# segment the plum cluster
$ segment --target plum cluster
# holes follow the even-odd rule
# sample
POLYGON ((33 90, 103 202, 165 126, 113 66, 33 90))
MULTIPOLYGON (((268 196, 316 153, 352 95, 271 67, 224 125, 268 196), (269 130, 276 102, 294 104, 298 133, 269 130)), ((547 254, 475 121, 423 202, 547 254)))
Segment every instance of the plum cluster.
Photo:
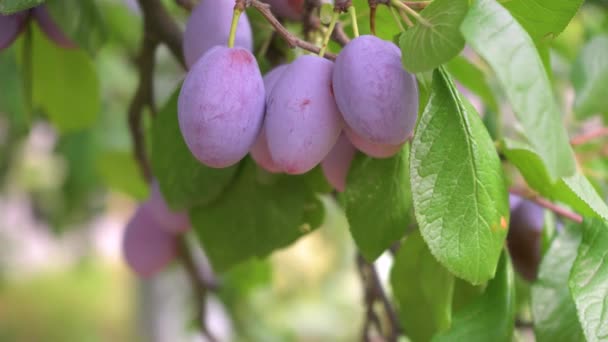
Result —
POLYGON ((122 247, 124 258, 133 272, 142 277, 149 277, 160 271, 174 259, 177 253, 178 239, 179 234, 185 233, 191 226, 186 212, 175 212, 170 209, 163 198, 157 183, 153 182, 148 200, 139 205, 134 214, 128 223, 124 233, 122 247))
MULTIPOLYGON (((395 45, 373 36, 360 36, 347 44, 334 62, 314 55, 302 55, 289 64, 278 66, 262 77, 256 60, 250 51, 250 28, 243 17, 237 28, 236 48, 225 47, 222 42, 203 42, 188 31, 201 30, 199 22, 202 17, 196 8, 189 20, 184 43, 184 52, 193 51, 191 57, 187 57, 190 69, 184 81, 178 100, 178 117, 180 129, 188 148, 198 160, 209 167, 220 168, 234 165, 249 153, 259 166, 272 173, 303 174, 321 164, 327 178, 336 189, 343 191, 346 175, 356 149, 376 158, 389 157, 397 153, 413 131, 418 114, 418 92, 415 78, 401 67, 401 52, 395 45)), ((227 18, 216 22, 214 30, 228 36, 227 18)), ((221 2, 213 4, 217 17, 224 11, 217 11, 221 2)), ((231 6, 227 6, 225 17, 230 16, 231 6)), ((198 7, 208 6, 205 0, 198 7)))
POLYGON ((541 248, 542 232, 544 225, 544 211, 542 207, 524 198, 514 195, 510 195, 510 219, 509 230, 507 238, 507 245, 516 271, 526 279, 531 281, 536 279, 541 258, 541 248))
POLYGON ((4 15, 0 14, 0 50, 8 47, 20 34, 23 31, 30 20, 36 21, 41 29, 51 41, 63 48, 69 49, 77 47, 75 43, 68 37, 64 33, 54 21, 45 5, 41 5, 34 8, 26 10, 9 15, 4 15))

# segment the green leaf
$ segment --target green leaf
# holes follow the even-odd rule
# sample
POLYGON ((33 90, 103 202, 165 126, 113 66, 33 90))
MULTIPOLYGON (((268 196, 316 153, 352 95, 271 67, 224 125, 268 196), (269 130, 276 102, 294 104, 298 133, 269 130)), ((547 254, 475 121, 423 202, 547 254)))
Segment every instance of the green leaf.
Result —
POLYGON ((534 40, 551 39, 557 36, 563 31, 574 16, 583 2, 583 0, 500 0, 501 4, 510 11, 512 15, 526 30, 534 40))
POLYGON ((569 287, 575 302, 579 320, 581 324, 587 341, 608 341, 608 224, 603 221, 591 219, 584 222, 582 240, 570 274, 569 287))
POLYGON ((583 119, 598 113, 608 113, 608 96, 606 96, 606 84, 608 84, 608 52, 608 35, 602 35, 594 38, 588 43, 584 47, 577 58, 572 69, 571 78, 576 94, 574 109, 578 118, 583 119))
POLYGON ((177 102, 180 87, 178 86, 162 109, 157 115, 153 123, 151 133, 151 166, 163 194, 168 204, 175 209, 186 209, 196 205, 205 205, 217 198, 226 188, 233 179, 238 166, 220 169, 209 168, 200 163, 192 154, 185 143, 179 127, 177 116, 177 102))
POLYGON ((344 194, 346 215, 348 219, 351 233, 362 255, 369 261, 376 259, 380 255, 396 241, 403 237, 410 221, 410 211, 412 204, 408 170, 409 149, 406 147, 393 157, 385 159, 378 159, 367 157, 362 154, 357 155, 350 168, 346 190, 344 194))
POLYGON ((514 273, 507 253, 503 253, 498 265, 498 270, 495 278, 491 280, 483 294, 454 315, 451 328, 433 338, 432 342, 471 341, 482 341, 505 342, 510 341, 514 326, 515 308, 514 273))
POLYGON ((41 4, 46 0, 0 0, 0 14, 6 14, 4 15, 10 14, 30 8, 41 4))
POLYGON ((405 69, 411 72, 421 72, 431 70, 455 57, 464 48, 465 42, 459 30, 461 24, 466 15, 468 8, 468 0, 434 0, 419 14, 427 21, 423 22, 419 21, 415 26, 402 33, 399 43, 402 50, 402 59, 405 69))
POLYGON ((71 38, 77 45, 93 54, 101 47, 107 38, 107 34, 105 26, 99 10, 94 0, 63 0, 59 1, 51 0, 46 3, 52 18, 67 36, 71 38))
POLYGON ((540 193, 540 194, 553 200, 557 200, 567 204, 580 213, 586 216, 593 216, 608 219, 608 207, 593 187, 585 176, 578 172, 571 176, 561 178, 555 183, 551 183, 548 173, 539 156, 531 147, 524 143, 513 141, 508 139, 504 139, 502 149, 507 159, 519 169, 529 186, 540 193))
POLYGON ((312 190, 307 186, 306 175, 300 176, 275 175, 272 180, 264 179, 264 184, 257 179, 257 167, 248 157, 241 165, 237 178, 218 199, 204 207, 195 207, 190 210, 191 220, 198 236, 215 270, 222 272, 239 263, 252 257, 264 257, 276 249, 287 246, 304 234, 318 227, 306 219, 319 217, 310 213, 323 209, 312 190))
POLYGON ((557 236, 544 256, 539 269, 538 278, 531 288, 531 305, 534 322, 534 331, 538 342, 569 341, 583 341, 582 330, 577 320, 575 305, 568 288, 568 279, 572 265, 576 257, 576 250, 581 238, 577 227, 572 228, 568 227, 557 236))
POLYGON ((495 112, 499 110, 494 94, 488 83, 484 74, 480 69, 465 58, 461 56, 457 56, 447 63, 446 67, 449 73, 465 87, 480 97, 489 108, 495 112))
POLYGON ((89 127, 96 121, 100 108, 100 87, 95 68, 91 59, 84 51, 60 48, 47 39, 36 26, 32 26, 33 32, 33 99, 35 106, 41 106, 54 125, 62 132, 78 130, 89 127))
POLYGON ((106 150, 99 153, 96 162, 96 169, 107 186, 113 189, 132 196, 136 199, 144 199, 148 194, 148 186, 143 177, 135 160, 131 151, 123 150, 106 150))
POLYGON ((493 277, 507 232, 509 212, 507 190, 499 159, 492 141, 475 109, 468 102, 464 102, 447 74, 442 68, 434 73, 431 95, 427 106, 419 121, 412 145, 410 164, 410 175, 415 213, 421 232, 431 251, 440 262, 457 276, 478 285, 493 277))
MULTIPOLYGON (((399 32, 399 30, 388 7, 389 6, 377 6, 376 15, 376 36, 384 40, 393 41, 393 37, 399 32)), ((367 0, 353 0, 352 5, 357 9, 357 21, 360 35, 371 34, 370 21, 370 12, 368 2, 367 0)), ((349 21, 345 21, 345 27, 346 31, 352 38, 352 26, 349 21)))
POLYGON ((467 41, 476 52, 485 59, 495 72, 498 80, 503 87, 517 117, 524 129, 524 134, 545 165, 552 181, 560 177, 572 175, 575 171, 573 152, 569 144, 567 133, 561 121, 561 115, 541 59, 531 38, 506 9, 493 0, 478 0, 473 3, 461 27, 462 32, 467 41))
POLYGON ((437 262, 428 249, 418 231, 408 236, 400 248, 395 260, 390 276, 391 286, 399 308, 399 316, 402 325, 408 337, 413 341, 429 341, 433 335, 448 328, 451 324, 453 291, 454 287, 454 277, 442 266, 437 262))

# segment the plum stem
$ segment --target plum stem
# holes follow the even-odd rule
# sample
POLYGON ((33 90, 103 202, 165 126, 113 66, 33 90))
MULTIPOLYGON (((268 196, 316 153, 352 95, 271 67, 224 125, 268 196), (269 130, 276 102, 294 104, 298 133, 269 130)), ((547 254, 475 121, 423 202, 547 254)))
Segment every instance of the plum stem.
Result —
POLYGON ((28 23, 25 34, 23 46, 23 78, 23 85, 25 100, 25 116, 27 125, 29 126, 33 117, 33 84, 33 58, 32 29, 31 24, 28 23))
POLYGON ((237 8, 238 4, 236 4, 234 9, 233 14, 230 31, 228 42, 228 46, 229 48, 233 48, 234 47, 237 29, 238 24, 240 16, 242 12, 241 8, 237 8))
POLYGON ((397 11, 394 6, 389 6, 390 11, 401 32, 404 32, 405 30, 405 29, 397 13, 397 11))
POLYGON ((348 13, 350 14, 352 23, 354 38, 359 37, 359 32, 357 19, 356 10, 354 5, 351 5, 348 9, 348 13))
MULTIPOLYGON (((271 25, 280 36, 286 41, 290 48, 299 47, 310 52, 319 54, 321 48, 307 41, 300 39, 288 31, 274 16, 271 12, 268 4, 263 3, 259 0, 250 0, 250 5, 256 9, 271 25)), ((335 61, 336 55, 331 53, 325 52, 323 57, 335 61)))
POLYGON ((428 27, 431 27, 432 25, 430 22, 423 17, 417 12, 407 5, 399 0, 390 0, 390 5, 397 7, 403 10, 407 13, 412 16, 421 24, 428 27))
POLYGON ((409 27, 413 27, 414 25, 410 18, 407 15, 403 10, 400 10, 398 11, 400 15, 403 20, 408 26, 409 27))
POLYGON ((559 206, 542 197, 541 197, 529 190, 513 188, 508 190, 512 194, 520 196, 528 199, 560 216, 573 221, 577 223, 582 223, 583 219, 581 215, 570 211, 559 206))
POLYGON ((335 10, 332 14, 331 20, 328 29, 323 38, 322 45, 320 50, 318 54, 321 58, 324 55, 328 45, 330 37, 332 34, 334 30, 337 21, 339 17, 340 13, 336 11, 335 10))

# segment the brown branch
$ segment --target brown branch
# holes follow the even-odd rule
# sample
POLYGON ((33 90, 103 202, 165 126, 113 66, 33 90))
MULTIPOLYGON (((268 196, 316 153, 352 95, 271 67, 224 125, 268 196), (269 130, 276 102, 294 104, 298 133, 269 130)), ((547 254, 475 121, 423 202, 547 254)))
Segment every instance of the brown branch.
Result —
POLYGON ((566 218, 573 221, 577 223, 582 223, 583 219, 581 215, 577 214, 559 206, 540 196, 528 190, 522 189, 513 188, 508 191, 512 194, 520 196, 526 198, 547 209, 562 217, 566 218))
MULTIPOLYGON (((260 13, 273 27, 276 31, 287 43, 290 48, 299 47, 305 50, 318 54, 321 48, 307 41, 301 39, 289 32, 273 15, 270 10, 270 6, 258 0, 251 0, 250 4, 253 7, 260 12, 260 13)), ((324 57, 331 60, 335 60, 336 55, 328 52, 324 53, 324 57)))
POLYGON ((350 42, 350 39, 346 33, 344 32, 342 24, 338 22, 335 26, 334 30, 331 37, 332 39, 333 40, 342 46, 344 46, 350 42))
POLYGON ((600 138, 607 136, 608 136, 608 127, 600 127, 600 128, 584 133, 574 137, 570 140, 571 145, 575 146, 585 144, 595 139, 600 138))
POLYGON ((180 254, 179 256, 182 264, 190 280, 190 284, 192 285, 196 300, 195 299, 196 320, 203 335, 207 340, 212 342, 217 341, 209 330, 206 324, 206 297, 208 292, 213 289, 211 286, 206 286, 205 282, 201 277, 198 267, 188 247, 188 243, 185 235, 180 238, 180 254))
POLYGON ((139 0, 139 4, 142 10, 144 21, 144 31, 149 33, 154 39, 165 44, 173 55, 184 68, 186 68, 186 66, 182 50, 182 40, 183 36, 181 31, 164 7, 160 0, 139 0))
POLYGON ((364 339, 368 338, 370 329, 372 325, 378 326, 378 330, 382 333, 387 341, 392 342, 397 341, 401 331, 396 313, 393 308, 383 288, 374 265, 366 261, 360 253, 357 253, 356 260, 359 272, 364 285, 364 296, 366 307, 366 320, 364 324, 364 339), (384 332, 379 322, 376 314, 374 310, 374 303, 379 302, 382 306, 387 319, 387 325, 388 331, 384 332))
POLYGON ((196 2, 192 0, 175 0, 175 2, 176 4, 184 9, 189 12, 193 10, 196 5, 196 2))
POLYGON ((141 123, 144 110, 148 107, 154 114, 155 110, 154 106, 153 83, 153 78, 155 62, 155 52, 158 45, 157 41, 151 38, 145 31, 140 52, 136 60, 138 69, 139 80, 137 89, 129 107, 128 114, 128 121, 134 150, 135 158, 145 179, 149 182, 152 180, 152 173, 147 155, 143 129, 141 123))
POLYGON ((373 36, 377 35, 376 34, 376 11, 378 3, 378 1, 376 0, 368 0, 368 4, 370 9, 369 17, 370 21, 370 30, 373 36))

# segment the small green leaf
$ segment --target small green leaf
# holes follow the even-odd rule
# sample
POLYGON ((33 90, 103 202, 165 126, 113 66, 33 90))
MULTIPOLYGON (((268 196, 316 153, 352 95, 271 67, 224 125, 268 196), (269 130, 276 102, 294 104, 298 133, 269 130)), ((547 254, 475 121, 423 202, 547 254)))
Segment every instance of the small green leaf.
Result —
POLYGON ((151 166, 164 196, 169 205, 175 209, 185 209, 197 205, 204 205, 216 199, 225 189, 233 179, 238 166, 220 169, 209 168, 200 163, 192 154, 185 143, 179 127, 177 116, 177 102, 180 87, 177 87, 170 98, 156 117, 152 125, 151 135, 152 137, 151 166))
POLYGON ((545 165, 553 183, 557 178, 574 174, 575 168, 573 153, 569 143, 567 133, 561 121, 561 114, 557 104, 547 75, 534 43, 528 34, 506 10, 494 0, 478 0, 473 3, 460 29, 467 41, 476 52, 484 58, 496 73, 497 78, 503 87, 517 117, 524 129, 524 134, 545 165))
POLYGON ((568 289, 568 279, 572 265, 576 257, 576 251, 581 239, 577 227, 568 227, 557 236, 544 256, 539 269, 538 278, 531 288, 531 295, 532 313, 534 321, 534 331, 538 342, 569 341, 583 341, 582 330, 577 320, 575 304, 568 289))
POLYGON ((31 8, 41 4, 46 0, 0 0, 0 14, 4 14, 6 15, 31 8))
POLYGON ((514 326, 515 310, 514 275, 508 253, 503 253, 498 265, 498 269, 495 278, 489 281, 484 293, 453 316, 452 325, 450 329, 433 337, 432 342, 471 341, 482 341, 505 342, 510 341, 514 326))
POLYGON ((446 67, 449 73, 465 87, 480 97, 489 108, 495 112, 499 110, 494 94, 488 83, 484 74, 479 68, 460 55, 447 62, 446 67))
POLYGON ((571 78, 576 94, 574 109, 578 118, 583 119, 595 114, 602 113, 608 113, 608 96, 606 96, 606 85, 608 82, 608 57, 608 35, 602 35, 594 38, 588 43, 584 47, 576 60, 572 69, 571 78))
POLYGON ((429 341, 433 335, 448 328, 451 324, 453 291, 454 287, 454 277, 442 266, 435 260, 425 244, 419 232, 415 232, 408 236, 400 248, 395 260, 390 276, 391 286, 399 307, 399 317, 407 335, 413 341, 429 341))
POLYGON ((396 241, 403 237, 410 219, 410 211, 412 203, 408 171, 409 148, 405 147, 398 154, 393 157, 385 159, 378 159, 367 157, 361 154, 357 155, 350 168, 346 190, 344 194, 346 215, 348 219, 351 233, 359 249, 364 257, 370 261, 375 259, 379 256, 396 241))
POLYGON ((483 283, 494 276, 507 231, 509 214, 507 190, 499 159, 492 141, 479 116, 471 105, 463 101, 446 72, 441 69, 434 73, 432 90, 428 104, 418 123, 413 142, 410 163, 411 186, 416 217, 422 234, 434 256, 455 275, 475 284, 483 283))
MULTIPOLYGON (((398 26, 396 25, 388 6, 377 6, 376 15, 376 36, 384 40, 393 41, 393 37, 399 32, 398 26)), ((360 35, 371 34, 370 21, 370 10, 367 0, 353 0, 352 5, 356 8, 357 20, 360 35)), ((345 28, 347 33, 352 37, 352 26, 349 22, 345 21, 345 28)))
POLYGON ((526 30, 534 40, 551 39, 557 36, 563 31, 574 16, 583 2, 583 0, 500 0, 501 4, 510 11, 512 15, 526 30))
POLYGON ((575 302, 579 320, 581 324, 587 341, 591 342, 608 340, 608 224, 603 221, 593 219, 584 221, 582 240, 570 274, 569 287, 575 302))
POLYGON ((36 26, 32 26, 33 32, 33 97, 34 105, 42 108, 52 122, 62 132, 78 130, 88 127, 95 123, 101 107, 100 98, 100 87, 95 67, 91 59, 84 51, 60 48, 47 39, 36 26))
POLYGON ((561 178, 555 183, 551 183, 546 169, 537 153, 530 147, 524 143, 513 141, 508 139, 504 139, 503 144, 503 151, 508 160, 518 168, 524 177, 529 186, 540 193, 540 194, 553 200, 557 200, 567 204, 580 213, 586 216, 593 216, 608 219, 608 207, 593 187, 585 176, 578 172, 571 176, 561 178))
POLYGON ((104 150, 99 153, 96 158, 96 169, 103 181, 108 187, 132 196, 136 199, 144 199, 148 194, 148 186, 143 177, 131 151, 127 150, 104 150))
POLYGON ((194 207, 190 211, 191 220, 201 243, 215 270, 222 272, 239 263, 253 257, 264 257, 276 249, 289 245, 301 236, 318 227, 312 222, 307 222, 307 219, 313 219, 318 222, 318 216, 311 213, 317 210, 323 210, 312 190, 307 186, 306 175, 298 176, 274 175, 272 179, 265 179, 263 184, 257 180, 257 166, 249 158, 241 163, 237 178, 218 199, 203 207, 194 207))
POLYGON ((421 72, 431 70, 448 61, 457 55, 464 48, 465 42, 459 30, 461 24, 466 15, 468 8, 468 0, 433 0, 420 14, 426 22, 419 21, 414 27, 409 29, 401 35, 399 44, 402 50, 402 57, 404 68, 411 72, 421 72))
POLYGON ((65 34, 73 40, 76 44, 90 53, 93 54, 100 48, 107 38, 107 34, 105 26, 99 10, 94 0, 62 0, 60 1, 48 1, 47 4, 50 14, 54 21, 62 30, 65 34))

